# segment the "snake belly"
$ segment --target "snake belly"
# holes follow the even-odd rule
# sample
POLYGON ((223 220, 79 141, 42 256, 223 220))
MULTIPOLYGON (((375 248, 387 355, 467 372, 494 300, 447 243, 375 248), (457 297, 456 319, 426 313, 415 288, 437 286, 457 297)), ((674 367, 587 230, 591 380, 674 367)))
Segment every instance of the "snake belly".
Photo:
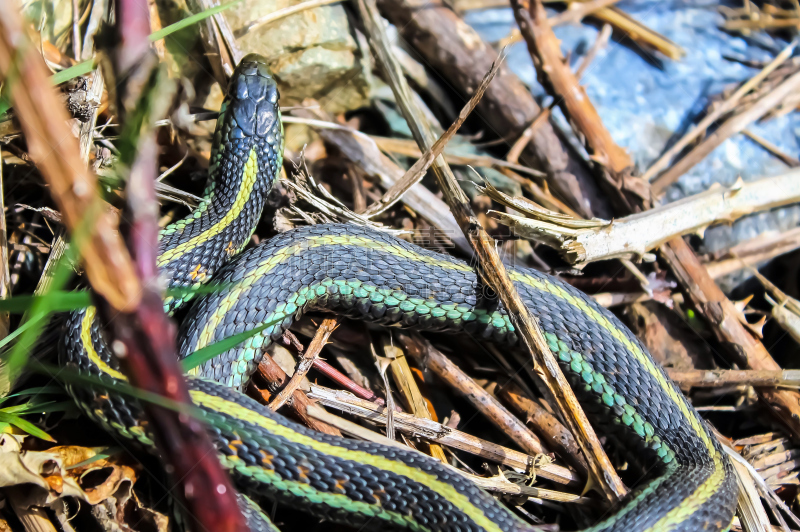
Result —
MULTIPOLYGON (((502 303, 486 293, 473 267, 450 256, 435 253, 377 231, 346 224, 324 224, 295 229, 240 253, 253 231, 281 163, 283 141, 276 86, 262 58, 252 54, 244 58, 233 74, 215 133, 207 189, 202 203, 190 216, 164 229, 160 241, 159 266, 170 286, 194 286, 214 279, 217 289, 193 302, 179 332, 179 351, 182 357, 231 335, 262 327, 260 333, 195 369, 186 377, 192 399, 207 423, 222 462, 244 494, 267 497, 333 521, 371 529, 391 528, 424 532, 494 532, 532 529, 509 509, 451 469, 414 451, 325 435, 291 422, 241 393, 268 345, 305 312, 324 309, 380 324, 432 331, 466 332, 481 340, 513 346, 520 342, 502 303)), ((647 466, 647 480, 591 529, 612 531, 723 530, 730 526, 739 491, 729 461, 700 417, 637 339, 616 317, 577 289, 536 270, 508 268, 512 280, 531 313, 538 319, 551 349, 594 426, 647 466)), ((105 341, 92 307, 69 315, 60 349, 60 363, 110 383, 126 379, 105 341)), ((138 403, 100 385, 68 387, 80 408, 105 428, 153 449, 149 426, 138 403)), ((275 530, 273 525, 249 503, 243 505, 254 530, 275 530)), ((167 298, 164 308, 175 309, 188 298, 167 298)))

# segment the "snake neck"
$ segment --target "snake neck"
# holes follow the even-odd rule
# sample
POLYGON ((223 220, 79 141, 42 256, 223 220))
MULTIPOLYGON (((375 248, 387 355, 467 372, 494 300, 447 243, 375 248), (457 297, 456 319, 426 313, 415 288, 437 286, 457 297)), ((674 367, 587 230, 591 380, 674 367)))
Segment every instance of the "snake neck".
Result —
MULTIPOLYGON (((209 168, 208 182, 200 204, 190 215, 164 228, 160 233, 158 265, 168 287, 198 285, 207 282, 219 268, 240 252, 248 242, 261 216, 266 198, 282 166, 283 138, 276 84, 263 62, 253 58, 250 62, 246 57, 233 74, 227 96, 222 105, 214 136, 209 168)), ((186 300, 169 298, 165 302, 166 309, 174 309, 186 300)))

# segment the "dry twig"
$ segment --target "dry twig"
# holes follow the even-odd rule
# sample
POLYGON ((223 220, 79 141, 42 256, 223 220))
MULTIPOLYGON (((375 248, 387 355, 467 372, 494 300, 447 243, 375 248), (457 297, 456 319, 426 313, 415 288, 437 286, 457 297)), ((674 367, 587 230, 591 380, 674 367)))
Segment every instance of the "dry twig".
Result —
POLYGON ((779 386, 800 387, 800 370, 690 370, 686 371, 666 369, 667 375, 684 390, 693 387, 720 387, 738 385, 746 385, 758 387, 775 387, 779 386))
POLYGON ((762 233, 756 237, 741 243, 721 253, 703 257, 704 262, 711 278, 717 279, 741 269, 743 265, 748 266, 754 266, 800 248, 800 228, 795 228, 788 231, 780 232, 762 233))
MULTIPOLYGON (((744 327, 739 318, 740 312, 715 283, 690 247, 682 238, 677 237, 660 248, 662 256, 691 299, 695 309, 707 320, 718 339, 736 358, 736 362, 749 369, 778 371, 782 369, 774 360, 761 342, 744 327)), ((800 395, 797 391, 771 388, 756 388, 759 395, 772 409, 793 435, 800 436, 800 395)))
POLYGON ((455 134, 478 103, 494 77, 503 61, 504 56, 502 52, 500 56, 483 79, 475 92, 459 114, 457 119, 420 159, 389 189, 385 193, 379 200, 367 208, 363 214, 370 217, 384 212, 399 200, 405 191, 421 181, 427 170, 437 157, 441 155, 446 145, 455 134))
POLYGON ((656 162, 651 165, 641 178, 648 181, 653 181, 662 170, 667 167, 671 160, 680 153, 689 145, 698 138, 718 119, 735 109, 740 100, 748 93, 755 88, 771 73, 788 59, 792 54, 797 42, 797 40, 788 46, 757 74, 745 83, 733 94, 708 114, 696 125, 662 155, 656 162))
POLYGON ((289 381, 275 396, 269 404, 269 408, 275 411, 282 407, 300 385, 306 374, 316 362, 321 351, 330 336, 336 328, 338 324, 338 318, 326 318, 319 327, 312 341, 302 355, 292 376, 289 381))
MULTIPOLYGON (((423 6, 414 0, 380 0, 379 6, 384 16, 398 28, 403 38, 424 58, 425 62, 465 96, 469 96, 489 69, 498 54, 480 36, 441 0, 427 1, 423 6)), ((555 194, 583 216, 610 217, 611 213, 585 166, 566 143, 560 139, 551 123, 545 119, 532 133, 531 138, 519 160, 527 166, 543 170, 549 177, 548 182, 555 194)), ((515 75, 506 68, 501 68, 494 83, 489 87, 475 113, 486 124, 486 128, 511 143, 542 113, 530 92, 515 75)))
POLYGON ((797 72, 786 79, 777 86, 759 98, 753 105, 730 118, 723 123, 687 154, 667 170, 652 181, 652 192, 654 196, 658 196, 669 186, 674 183, 684 174, 730 137, 745 130, 748 126, 782 103, 786 97, 797 92, 800 88, 800 72, 797 72))
POLYGON ((398 343, 403 345, 409 355, 421 366, 431 370, 441 379, 471 403, 479 412, 485 416, 500 430, 524 450, 531 454, 540 454, 550 452, 542 444, 538 437, 527 428, 524 423, 512 414, 495 398, 480 386, 456 365, 428 342, 420 337, 413 338, 404 334, 397 334, 398 343))
MULTIPOLYGON (((392 360, 390 367, 394 381, 403 397, 406 404, 413 415, 426 419, 435 420, 428 407, 427 401, 420 391, 410 367, 403 351, 390 343, 385 335, 382 348, 385 355, 392 360)), ((447 458, 441 446, 437 444, 430 444, 430 454, 443 463, 447 463, 447 458)))

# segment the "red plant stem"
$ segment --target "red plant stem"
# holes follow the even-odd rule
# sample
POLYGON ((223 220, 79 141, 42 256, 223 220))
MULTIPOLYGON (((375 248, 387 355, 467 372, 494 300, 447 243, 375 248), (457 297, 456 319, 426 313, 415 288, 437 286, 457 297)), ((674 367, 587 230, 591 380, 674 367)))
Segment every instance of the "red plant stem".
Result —
POLYGON ((385 406, 385 400, 377 395, 372 391, 361 386, 332 366, 327 362, 318 358, 314 362, 313 367, 318 371, 358 397, 365 400, 371 401, 380 406, 385 406))
MULTIPOLYGON (((142 301, 130 312, 121 312, 103 301, 99 306, 111 333, 113 350, 122 358, 124 371, 133 385, 189 406, 191 399, 177 357, 175 326, 164 312, 159 286, 156 262, 158 246, 157 202, 154 187, 158 149, 151 124, 163 103, 155 99, 170 97, 157 90, 161 88, 157 60, 147 44, 150 30, 148 0, 116 0, 118 47, 113 51, 115 80, 119 83, 117 105, 120 115, 132 122, 141 118, 142 124, 126 123, 130 143, 135 146, 136 154, 127 154, 128 161, 133 156, 126 191, 126 204, 121 229, 142 286, 142 301), (146 105, 152 114, 140 118, 136 116, 136 107, 146 105)), ((235 490, 217 458, 217 453, 203 423, 193 417, 150 403, 143 403, 160 455, 169 468, 179 502, 185 506, 183 514, 190 524, 189 529, 225 532, 245 531, 249 528, 238 507, 235 490)))

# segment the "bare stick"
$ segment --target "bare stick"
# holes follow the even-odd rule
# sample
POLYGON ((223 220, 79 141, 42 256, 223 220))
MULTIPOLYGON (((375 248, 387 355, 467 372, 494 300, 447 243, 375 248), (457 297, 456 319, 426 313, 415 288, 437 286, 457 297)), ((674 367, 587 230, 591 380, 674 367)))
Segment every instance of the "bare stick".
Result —
POLYGON ((385 400, 377 395, 372 391, 359 385, 351 379, 322 359, 317 358, 314 362, 314 369, 320 372, 358 397, 373 402, 379 406, 385 406, 385 400))
MULTIPOLYGON (((430 0, 422 4, 415 0, 380 0, 379 5, 382 12, 398 29, 405 40, 421 55, 424 60, 466 98, 479 83, 497 56, 496 51, 487 43, 442 0, 430 0)), ((545 120, 532 133, 530 139, 519 159, 522 164, 545 171, 549 175, 548 183, 555 194, 583 216, 590 217, 594 216, 611 217, 611 212, 585 165, 566 142, 561 139, 550 122, 545 120)), ((517 139, 542 111, 525 85, 508 68, 501 68, 494 83, 488 89, 476 111, 477 117, 486 125, 486 129, 511 142, 517 139)))
POLYGON ((566 10, 549 18, 550 25, 553 26, 580 22, 585 17, 592 14, 597 11, 611 6, 620 0, 591 0, 584 2, 577 2, 569 3, 566 10))
POLYGON ((783 163, 792 168, 800 167, 800 160, 794 158, 782 151, 779 147, 753 132, 745 129, 742 133, 743 134, 755 142, 767 151, 782 161, 783 163))
POLYGON ((496 393, 508 405, 522 415, 526 422, 532 426, 536 432, 544 438, 549 447, 557 451, 582 471, 588 470, 587 465, 574 438, 558 420, 543 407, 533 400, 526 396, 520 387, 513 383, 508 383, 502 387, 498 386, 496 393))
POLYGON ((412 358, 419 364, 429 369, 471 403, 479 412, 485 416, 498 428, 524 450, 532 454, 538 454, 550 452, 542 444, 538 437, 527 428, 524 423, 512 414, 495 398, 480 386, 456 365, 428 342, 420 337, 414 338, 398 333, 397 338, 412 358))
POLYGON ((588 67, 592 62, 598 53, 607 46, 609 40, 612 34, 612 27, 608 24, 604 24, 600 32, 589 50, 583 58, 581 62, 575 70, 575 77, 580 80, 588 67))
POLYGON ((744 183, 740 181, 728 188, 718 187, 648 211, 601 224, 594 224, 590 227, 582 227, 561 222, 563 217, 528 211, 526 217, 495 211, 488 212, 502 223, 512 228, 516 234, 555 247, 570 264, 581 266, 594 261, 616 258, 639 259, 671 238, 701 231, 712 224, 729 223, 745 215, 800 201, 800 169, 779 176, 744 183))
MULTIPOLYGON (((384 335, 382 345, 384 354, 392 360, 390 367, 394 381, 403 397, 410 412, 417 417, 435 420, 428 408, 428 403, 419 388, 409 365, 403 350, 393 345, 390 341, 390 337, 384 335)), ((447 463, 447 458, 442 447, 438 444, 431 443, 429 447, 429 454, 443 463, 447 463)))
POLYGON ((384 212, 398 201, 405 191, 421 181, 427 170, 434 161, 443 151, 446 145, 452 138, 478 103, 491 82, 494 78, 505 56, 503 51, 481 82, 479 86, 459 114, 457 119, 433 145, 430 149, 425 152, 405 174, 402 178, 395 183, 380 199, 365 210, 363 214, 372 217, 384 212))
POLYGON ((682 371, 666 369, 668 376, 682 388, 699 387, 718 387, 736 385, 747 385, 759 387, 784 386, 793 387, 800 387, 800 370, 698 370, 682 371))
POLYGON ((714 279, 742 269, 743 265, 748 266, 753 266, 794 250, 800 248, 800 228, 796 228, 783 232, 761 233, 756 237, 741 243, 720 254, 704 258, 709 275, 714 279), (714 260, 718 255, 720 260, 714 260))
POLYGON ((635 212, 648 205, 650 199, 647 183, 633 174, 634 164, 627 152, 615 143, 585 91, 579 84, 577 78, 566 63, 560 48, 560 44, 548 22, 544 7, 540 0, 511 0, 514 14, 535 65, 539 81, 556 99, 565 116, 569 119, 574 130, 581 136, 600 177, 600 182, 617 208, 624 208, 630 212, 635 212))
MULTIPOLYGON (((314 418, 308 414, 308 407, 313 403, 302 390, 296 389, 292 395, 292 399, 286 406, 295 417, 311 428, 327 434, 342 435, 337 429, 314 418)), ((257 376, 265 381, 267 389, 270 393, 277 393, 290 381, 288 376, 269 354, 265 353, 258 367, 257 376)), ((255 398, 267 404, 268 399, 263 391, 257 390, 261 393, 255 398)), ((251 388, 255 388, 255 384, 251 383, 251 388)))
MULTIPOLYGON (((751 334, 742 324, 739 319, 739 312, 711 278, 705 268, 683 238, 677 237, 661 247, 661 254, 689 296, 695 308, 706 318, 720 342, 737 357, 734 361, 750 369, 778 371, 782 369, 771 356, 762 343, 751 334)), ((766 402, 795 437, 800 436, 800 395, 797 391, 771 388, 757 388, 760 397, 766 402)))

